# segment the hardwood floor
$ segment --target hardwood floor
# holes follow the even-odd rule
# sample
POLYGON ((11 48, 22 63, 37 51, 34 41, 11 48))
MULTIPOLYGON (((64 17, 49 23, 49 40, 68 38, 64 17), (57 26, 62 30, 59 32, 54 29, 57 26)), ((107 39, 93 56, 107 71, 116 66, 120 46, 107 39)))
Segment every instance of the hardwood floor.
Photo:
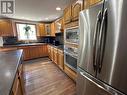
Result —
POLYGON ((47 58, 42 58, 40 59, 33 60, 29 61, 23 63, 25 63, 24 68, 25 72, 24 76, 25 74, 25 85, 26 95, 76 95, 76 90, 75 83, 65 74, 54 64, 47 58))

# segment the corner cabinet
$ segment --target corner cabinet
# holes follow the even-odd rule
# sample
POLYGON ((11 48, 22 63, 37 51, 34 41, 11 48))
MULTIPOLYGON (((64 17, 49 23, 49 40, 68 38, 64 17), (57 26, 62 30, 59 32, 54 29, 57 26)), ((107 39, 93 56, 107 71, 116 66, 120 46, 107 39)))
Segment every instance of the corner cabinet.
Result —
POLYGON ((15 36, 15 33, 14 35, 13 29, 12 20, 8 19, 1 19, 0 22, 0 36, 15 36))
POLYGON ((84 1, 76 1, 76 2, 72 4, 72 21, 75 21, 79 19, 79 14, 83 7, 82 8, 83 4, 82 6, 83 2, 84 1))

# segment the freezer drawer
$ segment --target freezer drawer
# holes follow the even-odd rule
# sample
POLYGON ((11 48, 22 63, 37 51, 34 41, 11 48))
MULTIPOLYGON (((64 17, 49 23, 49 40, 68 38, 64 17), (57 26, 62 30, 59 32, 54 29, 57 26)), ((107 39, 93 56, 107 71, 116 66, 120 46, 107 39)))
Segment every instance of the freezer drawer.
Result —
POLYGON ((122 94, 116 90, 103 83, 90 75, 84 72, 78 72, 77 87, 77 94, 75 95, 124 95, 122 94))

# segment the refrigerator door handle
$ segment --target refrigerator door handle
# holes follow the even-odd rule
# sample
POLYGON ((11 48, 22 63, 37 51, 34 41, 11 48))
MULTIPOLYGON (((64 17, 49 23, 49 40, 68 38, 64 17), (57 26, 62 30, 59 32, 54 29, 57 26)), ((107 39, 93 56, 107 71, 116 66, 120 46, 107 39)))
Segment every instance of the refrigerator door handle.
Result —
POLYGON ((102 65, 104 53, 106 41, 107 31, 107 15, 108 13, 106 8, 104 11, 104 13, 101 26, 100 30, 99 41, 99 57, 98 62, 99 66, 98 64, 99 68, 98 66, 98 72, 101 73, 102 65))
MULTIPOLYGON (((83 74, 85 73, 81 72, 79 73, 86 79, 94 84, 98 87, 106 91, 106 89, 97 83, 96 82, 85 75, 83 74)), ((108 91, 107 90, 107 92, 108 92, 108 91)))
MULTIPOLYGON (((110 86, 102 82, 89 74, 85 72, 80 72, 81 77, 82 76, 89 81, 99 88, 104 90, 105 91, 109 93, 108 95, 126 95, 116 90, 110 86)), ((107 95, 107 94, 106 93, 106 95, 107 95)))
POLYGON ((95 72, 97 69, 97 62, 96 64, 97 60, 96 62, 97 56, 97 49, 98 45, 97 47, 98 43, 97 44, 98 40, 99 32, 101 20, 101 11, 98 12, 100 13, 98 13, 96 22, 95 27, 94 37, 93 42, 93 67, 95 72))

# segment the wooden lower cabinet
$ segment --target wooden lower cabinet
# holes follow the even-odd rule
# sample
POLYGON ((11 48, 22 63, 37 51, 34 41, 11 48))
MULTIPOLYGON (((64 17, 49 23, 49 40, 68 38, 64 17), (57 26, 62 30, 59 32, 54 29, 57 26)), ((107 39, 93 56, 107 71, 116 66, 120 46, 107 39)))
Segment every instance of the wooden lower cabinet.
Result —
POLYGON ((30 56, 29 46, 28 48, 28 46, 24 46, 22 47, 18 47, 18 49, 23 49, 23 60, 29 60, 30 56))
POLYGON ((50 45, 46 46, 48 47, 48 55, 51 60, 51 46, 50 45))
POLYGON ((64 54, 62 50, 58 50, 58 65, 60 69, 64 70, 64 54))
POLYGON ((69 77, 75 81, 76 81, 77 73, 70 68, 65 64, 64 65, 64 71, 69 77))
POLYGON ((51 58, 52 62, 54 58, 54 51, 52 45, 51 47, 51 58))
POLYGON ((25 95, 24 83, 23 70, 23 65, 21 64, 18 69, 15 77, 14 83, 12 88, 11 95, 25 95))
POLYGON ((54 58, 53 56, 53 62, 57 64, 58 64, 58 52, 57 48, 53 48, 53 52, 54 56, 53 54, 54 58))
POLYGON ((48 56, 48 49, 46 44, 45 45, 41 45, 29 46, 25 46, 17 48, 19 49, 23 49, 24 54, 23 58, 24 60, 28 60, 41 57, 45 57, 48 56))

